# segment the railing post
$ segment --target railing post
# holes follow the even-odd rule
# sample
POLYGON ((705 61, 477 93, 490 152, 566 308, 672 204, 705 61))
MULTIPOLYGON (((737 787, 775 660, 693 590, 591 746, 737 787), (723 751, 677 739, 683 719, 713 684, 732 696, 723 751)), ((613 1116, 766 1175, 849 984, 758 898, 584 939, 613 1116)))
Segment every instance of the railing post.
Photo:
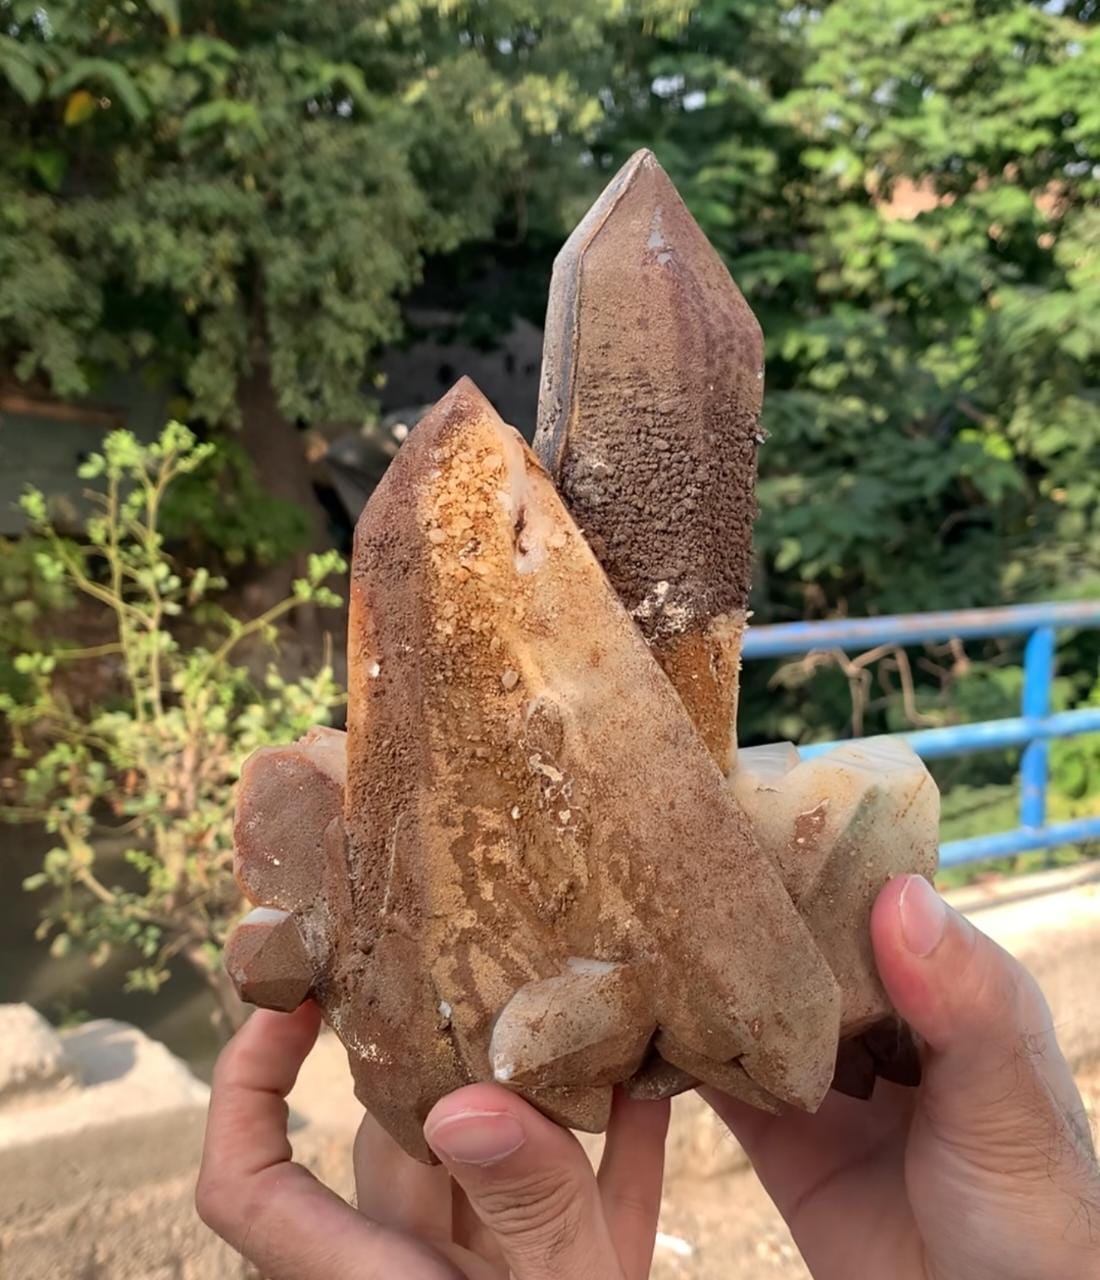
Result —
MULTIPOLYGON (((1050 715, 1055 651, 1055 633, 1052 627, 1042 627, 1031 633, 1026 644, 1024 660, 1024 676, 1021 713, 1024 719, 1040 719, 1050 715)), ((1021 792, 1020 821, 1024 828, 1038 829, 1045 825, 1048 770, 1048 744, 1045 739, 1031 741, 1023 752, 1020 769, 1021 792)))

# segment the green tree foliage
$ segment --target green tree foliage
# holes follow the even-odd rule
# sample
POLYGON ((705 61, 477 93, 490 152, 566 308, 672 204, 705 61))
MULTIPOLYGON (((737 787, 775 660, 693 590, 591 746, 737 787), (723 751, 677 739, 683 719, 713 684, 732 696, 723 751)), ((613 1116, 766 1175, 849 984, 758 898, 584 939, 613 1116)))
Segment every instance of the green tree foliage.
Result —
MULTIPOLYGON (((761 452, 757 620, 919 610, 1094 593, 1100 583, 1100 517, 1094 480, 1100 466, 1100 43, 1096 3, 1027 3, 1022 0, 835 0, 813 8, 788 0, 703 0, 678 31, 632 36, 620 54, 624 68, 596 152, 606 170, 639 144, 654 146, 757 311, 767 339, 766 446, 761 452)), ((848 719, 849 685, 838 670, 811 685, 764 691, 751 667, 743 717, 748 734, 837 733, 848 719)), ((936 718, 958 713, 961 681, 979 670, 962 663, 945 689, 916 673, 919 710, 936 718)), ((884 697, 864 727, 898 727, 900 699, 884 697)), ((1086 642, 1075 648, 1070 663, 1095 672, 1096 650, 1086 642)))
POLYGON ((597 88, 613 74, 602 44, 606 25, 624 21, 673 22, 682 5, 671 0, 628 3, 432 0, 223 3, 206 0, 0 0, 0 201, 0 361, 24 381, 40 375, 62 396, 81 394, 104 361, 152 357, 183 379, 194 416, 221 423, 249 414, 240 379, 249 366, 269 367, 277 408, 289 418, 361 416, 372 351, 400 331, 397 295, 418 278, 422 257, 490 233, 503 212, 558 190, 548 177, 575 171, 578 150, 603 118, 597 88))
POLYGON ((996 0, 835 0, 818 8, 744 0, 705 0, 683 31, 640 48, 638 84, 652 87, 608 138, 616 157, 638 141, 653 143, 758 312, 768 340, 767 446, 762 452, 760 545, 768 566, 759 604, 772 616, 843 610, 854 613, 968 605, 1094 585, 1100 564, 1100 525, 1092 477, 1100 463, 1100 215, 1100 43, 1096 6, 996 0))
MULTIPOLYGON (((418 278, 424 254, 446 255, 503 230, 535 247, 556 242, 610 169, 635 145, 654 145, 758 311, 768 336, 768 446, 763 455, 760 608, 765 615, 923 608, 1082 589, 1100 554, 1090 474, 1098 460, 1100 303, 1098 184, 1100 44, 1091 0, 837 0, 813 9, 790 0, 615 0, 524 0, 246 5, 0 0, 6 31, 0 50, 0 361, 24 379, 43 375, 63 395, 81 391, 104 360, 154 357, 182 376, 200 418, 343 416, 361 414, 373 350, 400 332, 399 294, 418 278), (250 396, 241 374, 254 365, 270 372, 275 398, 250 396)), ((532 285, 526 309, 538 313, 542 285, 532 285)))
POLYGON ((14 736, 15 758, 23 760, 18 802, 0 811, 3 819, 43 821, 57 842, 25 888, 49 891, 39 936, 50 937, 55 955, 81 945, 101 964, 116 948, 133 959, 127 982, 132 989, 158 990, 176 957, 191 964, 208 984, 226 1025, 239 1009, 219 963, 220 948, 241 904, 231 873, 233 788, 245 755, 258 747, 294 739, 343 701, 327 662, 314 675, 288 680, 272 664, 260 679, 241 658, 242 643, 276 642, 278 620, 300 605, 333 606, 340 603, 325 581, 346 568, 335 553, 311 558, 306 576, 295 583, 292 596, 244 622, 217 605, 221 583, 204 568, 182 573, 165 550, 160 524, 165 494, 209 459, 210 449, 179 424, 171 424, 155 444, 142 447, 128 431, 113 432, 80 473, 100 488, 90 495, 96 507, 79 542, 60 538, 51 523, 43 494, 29 490, 23 505, 35 528, 35 578, 48 590, 86 597, 110 620, 109 642, 80 650, 61 640, 47 646, 42 639, 13 660, 25 687, 0 694, 0 712, 14 736), (70 695, 72 667, 97 661, 95 706, 76 708, 70 695), (105 839, 124 842, 124 866, 105 859, 105 839))

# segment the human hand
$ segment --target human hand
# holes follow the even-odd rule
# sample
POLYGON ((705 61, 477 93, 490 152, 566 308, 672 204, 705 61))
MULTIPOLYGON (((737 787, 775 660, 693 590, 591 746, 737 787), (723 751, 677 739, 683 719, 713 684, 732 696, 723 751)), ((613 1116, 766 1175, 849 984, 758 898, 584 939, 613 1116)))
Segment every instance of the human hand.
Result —
POLYGON ((351 1207, 291 1159, 285 1099, 317 1035, 321 1015, 309 1003, 291 1015, 257 1010, 221 1055, 215 1071, 205 1149, 195 1199, 201 1218, 272 1280, 507 1280, 642 1280, 649 1272, 660 1198, 668 1103, 638 1103, 617 1095, 598 1176, 593 1173, 578 1141, 516 1096, 497 1085, 470 1085, 441 1100, 426 1118, 425 1135, 444 1167, 427 1167, 409 1158, 369 1117, 363 1122, 353 1151, 358 1210, 351 1207))
POLYGON ((878 1082, 873 1100, 861 1103, 832 1092, 817 1114, 766 1115, 713 1091, 702 1092, 740 1141, 784 1218, 815 1280, 1098 1280, 1100 1276, 1100 1175, 1080 1095, 1058 1046, 1048 1007, 1035 981, 1018 962, 945 904, 922 877, 905 875, 888 883, 875 904, 870 928, 880 975, 897 1010, 927 1042, 924 1081, 917 1092, 878 1082))

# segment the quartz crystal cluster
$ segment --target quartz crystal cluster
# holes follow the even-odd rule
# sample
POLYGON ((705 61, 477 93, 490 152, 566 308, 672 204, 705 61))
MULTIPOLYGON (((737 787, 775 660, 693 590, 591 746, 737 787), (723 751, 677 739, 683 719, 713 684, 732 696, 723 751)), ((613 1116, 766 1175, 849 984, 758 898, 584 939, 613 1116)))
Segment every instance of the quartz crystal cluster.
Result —
POLYGON ((560 252, 551 287, 538 431, 532 451, 465 379, 413 430, 361 516, 352 560, 347 733, 318 727, 297 744, 257 751, 242 771, 236 829, 238 882, 255 907, 232 936, 225 963, 244 1000, 282 1010, 315 998, 347 1049, 359 1099, 412 1155, 429 1160, 420 1125, 439 1096, 470 1081, 497 1079, 565 1125, 595 1132, 606 1126, 614 1085, 653 1098, 707 1082, 763 1108, 816 1108, 831 1085, 866 1097, 878 1075, 905 1084, 920 1078, 917 1050, 877 982, 867 930, 871 903, 891 874, 935 869, 939 795, 919 759, 892 739, 858 742, 804 763, 790 745, 736 751, 735 720, 741 641, 746 623, 763 366, 762 336, 750 309, 652 154, 639 152, 615 178, 560 252))

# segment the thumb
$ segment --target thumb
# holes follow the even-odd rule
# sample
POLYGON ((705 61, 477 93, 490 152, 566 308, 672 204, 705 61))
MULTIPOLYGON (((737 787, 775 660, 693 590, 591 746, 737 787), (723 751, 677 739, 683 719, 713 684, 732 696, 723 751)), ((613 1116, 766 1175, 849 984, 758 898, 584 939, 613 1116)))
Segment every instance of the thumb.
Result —
POLYGON ((475 1084, 457 1091, 437 1103, 428 1116, 424 1128, 426 1140, 467 1197, 475 1213, 495 1237, 516 1280, 621 1280, 622 1274, 604 1217, 596 1178, 578 1141, 508 1090, 495 1085, 475 1084))
POLYGON ((1059 1151, 1071 1165, 1091 1158, 1091 1140, 1080 1096, 1056 1039, 1050 1010, 1035 980, 1019 962, 951 908, 922 876, 894 878, 879 895, 872 912, 871 933, 880 975, 897 1010, 926 1042, 925 1080, 918 1105, 935 1134, 986 1171, 1008 1174, 1047 1170, 1059 1151))

